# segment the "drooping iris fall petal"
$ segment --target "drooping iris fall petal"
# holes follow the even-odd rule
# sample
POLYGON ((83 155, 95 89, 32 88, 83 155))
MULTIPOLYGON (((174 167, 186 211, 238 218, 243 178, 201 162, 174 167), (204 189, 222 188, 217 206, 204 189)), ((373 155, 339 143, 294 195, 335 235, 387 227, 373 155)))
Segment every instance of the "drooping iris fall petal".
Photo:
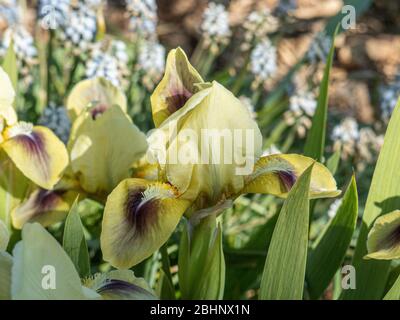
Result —
POLYGON ((151 99, 153 118, 156 128, 169 116, 178 110, 181 109, 193 94, 200 90, 194 84, 203 82, 203 80, 199 74, 190 63, 186 55, 182 49, 178 48, 170 51, 167 58, 165 75, 152 94, 151 99))
POLYGON ((129 177, 132 164, 141 158, 146 151, 147 147, 146 136, 134 125, 129 117, 116 105, 93 117, 92 110, 87 110, 78 117, 73 126, 68 147, 71 163, 71 169, 73 173, 77 178, 83 190, 89 193, 102 195, 106 196, 115 188, 118 183, 124 179, 129 177))
POLYGON ((26 201, 19 205, 13 210, 11 215, 14 228, 21 229, 25 223, 39 222, 44 227, 49 226, 64 219, 68 213, 74 201, 78 195, 79 192, 62 190, 54 190, 36 189, 29 197, 26 201))
POLYGON ((37 126, 34 127, 28 123, 20 122, 6 129, 5 134, 5 141, 0 145, 3 149, 23 174, 39 186, 45 189, 52 189, 54 185, 58 182, 62 174, 68 163, 68 156, 65 145, 59 139, 52 131, 45 127, 37 126))
POLYGON ((269 194, 281 197, 286 197, 291 188, 304 171, 314 162, 310 185, 310 198, 320 198, 335 197, 340 194, 340 190, 337 190, 336 182, 330 172, 326 167, 310 158, 295 154, 278 154, 264 157, 263 157, 256 163, 254 171, 247 179, 247 183, 241 193, 256 193, 269 194))
POLYGON ((101 246, 104 260, 108 261, 115 267, 123 269, 129 268, 139 263, 151 255, 165 243, 176 227, 182 215, 190 203, 184 200, 178 199, 176 190, 168 184, 164 184, 138 179, 126 179, 117 186, 109 196, 105 207, 102 225, 101 242, 101 246))
POLYGON ((131 270, 114 270, 106 273, 95 275, 95 277, 86 281, 84 285, 95 291, 101 295, 102 299, 109 300, 153 300, 157 299, 151 289, 143 278, 136 278, 131 270))
POLYGON ((367 243, 368 255, 364 258, 373 259, 385 260, 400 259, 400 210, 396 210, 378 218, 375 222, 372 228, 369 233, 367 243))
POLYGON ((67 99, 66 107, 71 120, 73 121, 85 110, 89 107, 97 108, 100 111, 117 104, 123 111, 127 112, 127 101, 123 92, 106 79, 102 78, 94 78, 90 79, 84 80, 75 85, 67 99))

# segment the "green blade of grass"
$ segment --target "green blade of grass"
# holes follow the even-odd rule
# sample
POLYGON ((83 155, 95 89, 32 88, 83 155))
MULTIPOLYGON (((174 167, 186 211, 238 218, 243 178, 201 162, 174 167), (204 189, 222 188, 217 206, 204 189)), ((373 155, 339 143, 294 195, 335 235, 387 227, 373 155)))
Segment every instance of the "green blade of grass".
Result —
POLYGON ((325 145, 326 127, 327 120, 328 98, 329 79, 333 61, 334 53, 335 33, 332 38, 332 43, 330 51, 327 60, 326 66, 324 72, 323 78, 320 86, 318 99, 317 106, 312 122, 312 126, 308 134, 304 149, 304 154, 321 162, 325 145))
POLYGON ((356 225, 358 210, 358 199, 356 181, 353 174, 351 182, 345 194, 341 205, 338 210, 336 215, 331 221, 325 230, 318 239, 309 256, 306 273, 308 288, 311 299, 315 299, 319 298, 328 285, 343 261, 346 251, 349 246, 356 225))
POLYGON ((312 167, 311 165, 298 180, 290 192, 280 212, 276 226, 272 237, 265 264, 261 284, 259 298, 265 300, 287 299, 294 300, 302 299, 303 293, 307 254, 308 241, 309 213, 309 190, 312 167))
POLYGON ((82 278, 90 275, 90 262, 86 240, 84 234, 83 227, 78 211, 78 199, 76 199, 66 219, 64 230, 63 241, 63 247, 64 249, 71 259, 73 263, 79 274, 82 278))
POLYGON ((383 297, 389 269, 390 261, 367 260, 363 259, 367 252, 366 243, 369 230, 377 217, 383 214, 388 213, 396 209, 400 208, 400 161, 400 139, 398 139, 398 129, 400 126, 400 104, 399 101, 393 113, 384 139, 384 143, 377 162, 369 192, 363 216, 361 229, 352 263, 357 272, 357 278, 356 289, 343 292, 341 298, 346 299, 380 299, 383 297))

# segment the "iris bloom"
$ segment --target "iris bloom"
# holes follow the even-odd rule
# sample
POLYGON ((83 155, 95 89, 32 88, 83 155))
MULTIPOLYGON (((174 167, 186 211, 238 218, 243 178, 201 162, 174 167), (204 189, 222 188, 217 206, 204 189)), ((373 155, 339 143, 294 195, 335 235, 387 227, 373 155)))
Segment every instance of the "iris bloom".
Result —
POLYGON ((21 228, 27 222, 40 222, 44 227, 64 219, 76 197, 80 193, 80 200, 87 196, 104 203, 107 196, 121 181, 131 176, 132 165, 144 155, 147 149, 146 136, 135 126, 130 118, 126 113, 126 99, 124 94, 104 78, 95 78, 79 82, 72 90, 67 103, 67 108, 70 116, 73 121, 70 138, 67 145, 70 163, 62 179, 52 191, 40 189, 34 191, 24 203, 16 208, 12 214, 14 227, 21 228))
MULTIPOLYGON (((195 221, 210 214, 220 213, 242 194, 253 193, 271 194, 284 198, 299 177, 315 160, 295 154, 261 157, 262 137, 257 125, 246 108, 233 94, 217 82, 205 83, 196 70, 192 67, 183 51, 179 48, 169 53, 165 75, 151 97, 153 117, 157 129, 149 138, 149 154, 156 163, 158 181, 133 178, 122 181, 107 198, 102 226, 101 245, 104 259, 117 268, 130 268, 147 258, 163 244, 173 232, 182 216, 185 215, 195 221), (204 144, 197 139, 205 129, 223 132, 237 139, 224 146, 216 139, 209 139, 206 144, 208 162, 184 161, 177 160, 175 155, 183 155, 190 159, 193 155, 199 155, 204 144), (178 133, 187 133, 195 136, 194 143, 186 143, 178 133), (170 127, 176 128, 177 134, 169 134, 170 127), (232 162, 228 161, 230 157, 241 161, 232 162), (238 139, 242 143, 236 144, 238 139), (235 136, 235 132, 241 133, 235 136)), ((339 193, 335 181, 328 169, 321 164, 315 163, 313 169, 310 188, 310 198, 336 197, 339 193)))
POLYGON ((22 230, 22 240, 16 244, 12 256, 5 252, 0 250, 0 299, 18 299, 53 300, 112 299, 155 299, 154 294, 143 279, 136 278, 131 270, 113 271, 86 279, 82 282, 70 258, 57 241, 38 223, 31 224, 27 223, 22 230), (45 283, 49 288, 43 287, 45 283))
POLYGON ((52 131, 45 127, 39 126, 33 126, 32 124, 18 121, 13 105, 15 93, 8 75, 0 67, 0 154, 0 160, 5 162, 10 158, 17 168, 22 174, 39 186, 45 189, 51 189, 59 180, 68 163, 68 155, 65 146, 55 135, 52 131))
POLYGON ((392 212, 381 216, 375 221, 374 225, 370 231, 368 237, 367 245, 368 255, 364 258, 369 259, 387 260, 400 259, 400 210, 396 210, 392 212))

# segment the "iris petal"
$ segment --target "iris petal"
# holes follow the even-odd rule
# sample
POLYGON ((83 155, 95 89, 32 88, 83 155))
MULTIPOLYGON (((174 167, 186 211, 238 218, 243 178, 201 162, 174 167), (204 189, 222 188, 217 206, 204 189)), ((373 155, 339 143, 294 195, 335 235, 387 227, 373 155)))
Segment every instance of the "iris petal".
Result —
POLYGON ((55 135, 52 131, 45 127, 37 126, 30 130, 20 129, 21 123, 7 129, 6 134, 7 139, 3 142, 2 147, 18 168, 25 176, 41 187, 47 189, 52 189, 54 185, 58 182, 62 174, 68 163, 68 155, 65 146, 55 135))
POLYGON ((51 225, 64 219, 68 213, 78 193, 74 191, 58 190, 52 190, 38 189, 33 192, 27 200, 15 208, 12 212, 12 218, 13 226, 17 229, 22 229, 23 225, 28 222, 32 223, 37 222, 45 227, 51 225))
POLYGON ((0 118, 5 118, 7 125, 14 125, 17 121, 17 116, 15 111, 12 106, 15 98, 15 92, 10 79, 6 72, 0 67, 0 89, 1 87, 0 94, 0 118))
POLYGON ((75 122, 72 129, 68 149, 70 153, 72 171, 85 191, 92 194, 97 194, 104 197, 110 193, 116 186, 122 180, 129 177, 132 164, 141 158, 147 149, 147 145, 146 136, 133 124, 131 120, 117 105, 105 111, 101 116, 94 119, 89 111, 81 114, 75 122))
POLYGON ((104 274, 99 274, 85 283, 85 285, 94 290, 105 300, 154 300, 157 298, 143 278, 136 278, 131 270, 115 270, 104 274))
POLYGON ((368 236, 367 246, 368 250, 368 254, 365 258, 374 259, 389 260, 396 259, 400 259, 400 210, 396 210, 378 218, 375 222, 368 236))
POLYGON ((165 75, 155 90, 151 98, 152 110, 154 122, 157 128, 167 117, 183 107, 192 95, 198 91, 198 87, 195 86, 196 83, 202 83, 203 80, 199 74, 190 63, 185 53, 181 48, 178 48, 170 51, 167 58, 165 75))
POLYGON ((140 179, 127 179, 120 183, 109 196, 105 207, 102 227, 101 244, 103 254, 103 258, 117 268, 129 268, 139 263, 151 255, 165 243, 177 225, 184 212, 190 204, 188 201, 178 199, 175 189, 167 184, 156 183, 140 179))
POLYGON ((74 121, 88 106, 92 106, 100 108, 108 108, 114 105, 118 105, 125 113, 127 110, 127 102, 124 93, 119 89, 111 84, 110 82, 103 78, 96 78, 84 80, 75 85, 67 99, 66 107, 71 120, 74 121))
MULTIPOLYGON (((293 154, 278 154, 265 157, 263 157, 256 163, 253 174, 249 176, 245 187, 241 193, 257 193, 270 194, 285 198, 291 188, 304 171, 314 162, 314 160, 304 156, 293 154)), ((336 183, 332 175, 326 167, 319 163, 315 163, 312 172, 310 187, 310 198, 320 198, 335 197, 340 194, 340 190, 337 190, 336 183)))

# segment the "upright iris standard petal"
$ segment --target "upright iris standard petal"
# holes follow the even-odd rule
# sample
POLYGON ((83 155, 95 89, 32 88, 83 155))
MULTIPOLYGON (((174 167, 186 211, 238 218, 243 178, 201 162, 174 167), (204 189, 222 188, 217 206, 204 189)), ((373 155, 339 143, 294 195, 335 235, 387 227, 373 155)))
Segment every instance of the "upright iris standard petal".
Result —
POLYGON ((126 98, 123 92, 112 84, 107 80, 103 78, 94 78, 92 79, 84 80, 75 85, 67 99, 66 107, 71 120, 74 121, 88 106, 94 106, 99 109, 99 111, 110 107, 117 104, 125 113, 127 110, 127 103, 126 98))
POLYGON ((21 230, 25 223, 39 222, 44 227, 49 226, 64 219, 68 213, 74 201, 78 195, 78 193, 74 191, 58 190, 47 190, 39 188, 32 193, 26 201, 14 208, 11 215, 14 228, 21 230))
POLYGON ((81 186, 86 192, 105 196, 109 194, 116 186, 122 180, 129 177, 132 164, 141 158, 146 151, 147 147, 147 143, 145 135, 134 125, 129 117, 117 106, 114 106, 93 117, 92 110, 86 111, 78 117, 73 126, 68 147, 70 153, 71 167, 74 174, 78 179, 81 186))
POLYGON ((203 80, 199 74, 190 63, 186 55, 182 49, 178 48, 169 52, 166 64, 166 69, 164 77, 156 88, 151 97, 152 110, 154 123, 157 127, 169 116, 178 110, 182 108, 192 95, 198 91, 198 88, 194 85, 197 83, 202 83, 203 80))
POLYGON ((237 98, 220 84, 213 82, 211 87, 205 89, 194 95, 185 106, 165 121, 158 131, 167 132, 172 128, 176 128, 177 134, 169 136, 165 143, 165 168, 168 181, 177 188, 185 199, 197 202, 201 208, 205 204, 212 206, 238 192, 244 187, 245 177, 251 173, 255 163, 261 154, 262 136, 256 123, 251 117, 248 111, 237 98))
POLYGON ((58 242, 38 223, 24 225, 22 232, 22 240, 15 247, 13 251, 12 284, 11 292, 13 299, 56 300, 74 300, 87 299, 87 295, 83 288, 78 274, 73 264, 58 242))
POLYGON ((45 127, 37 126, 33 127, 30 123, 20 122, 15 125, 8 128, 5 132, 5 141, 0 145, 3 149, 12 160, 20 171, 28 178, 41 187, 47 189, 52 189, 54 185, 58 182, 64 170, 68 164, 68 155, 65 146, 56 136, 52 131, 45 127))
MULTIPOLYGON (((5 120, 7 125, 14 125, 17 121, 17 116, 15 111, 13 107, 13 103, 15 98, 15 92, 10 79, 6 72, 0 67, 0 121, 3 117, 5 120)), ((2 129, 0 133, 1 134, 2 129)))
POLYGON ((139 263, 151 255, 165 243, 176 227, 181 217, 190 203, 187 201, 179 199, 175 189, 170 185, 138 179, 127 179, 120 183, 109 196, 105 207, 102 225, 101 244, 104 260, 108 261, 115 267, 123 269, 129 268, 139 263))
POLYGON ((368 254, 365 258, 370 259, 389 260, 396 259, 400 259, 400 210, 396 210, 378 218, 375 222, 368 236, 367 246, 368 254))
POLYGON ((157 298, 154 294, 149 286, 143 278, 136 278, 131 270, 114 270, 106 273, 95 275, 94 278, 90 279, 85 282, 85 285, 96 292, 101 295, 102 299, 109 300, 156 300, 157 298))
POLYGON ((340 194, 340 190, 337 190, 336 182, 330 172, 326 167, 310 158, 295 154, 278 154, 264 157, 263 157, 256 163, 254 171, 247 179, 246 185, 240 193, 256 193, 269 194, 285 198, 293 185, 305 170, 314 162, 310 185, 310 198, 324 198, 335 197, 340 194))

